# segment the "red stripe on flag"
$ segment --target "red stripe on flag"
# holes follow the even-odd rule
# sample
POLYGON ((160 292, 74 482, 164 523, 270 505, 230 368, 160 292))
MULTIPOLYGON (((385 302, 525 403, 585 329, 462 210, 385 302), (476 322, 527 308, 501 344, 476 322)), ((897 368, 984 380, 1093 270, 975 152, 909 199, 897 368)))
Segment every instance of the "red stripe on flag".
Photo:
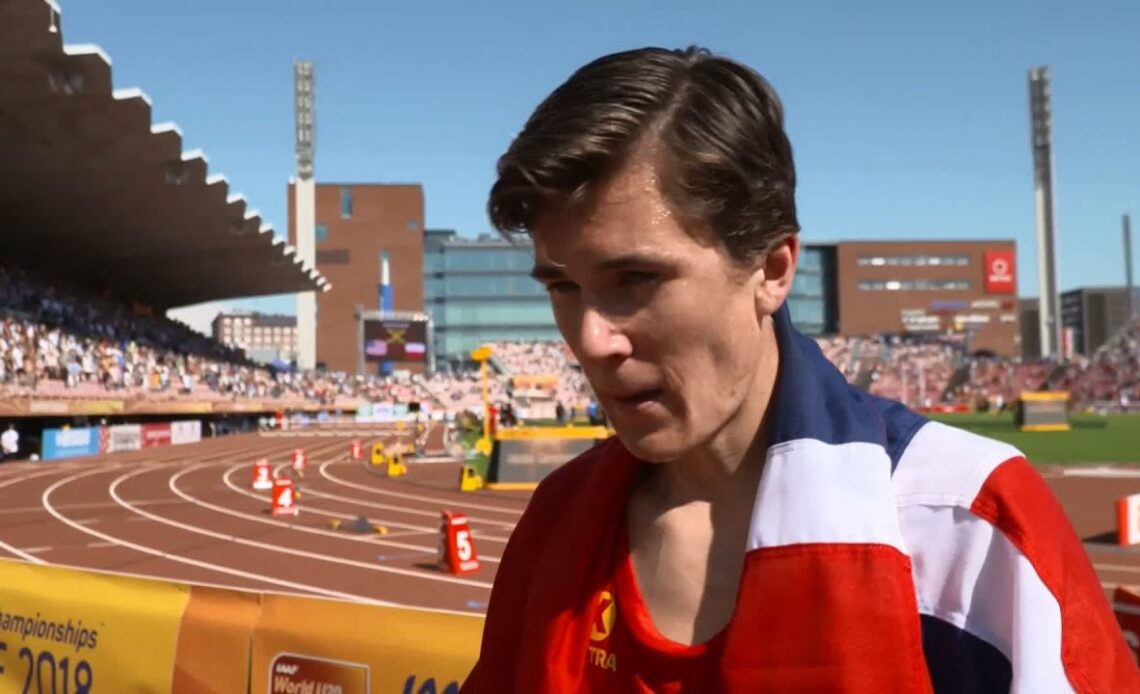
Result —
POLYGON ((971 512, 998 527, 1031 563, 1044 584, 1060 605, 1062 662, 1073 685, 1079 692, 1140 692, 1140 673, 1129 651, 1088 556, 1062 508, 1044 481, 1025 459, 1011 458, 996 468, 986 481, 971 508, 971 512))

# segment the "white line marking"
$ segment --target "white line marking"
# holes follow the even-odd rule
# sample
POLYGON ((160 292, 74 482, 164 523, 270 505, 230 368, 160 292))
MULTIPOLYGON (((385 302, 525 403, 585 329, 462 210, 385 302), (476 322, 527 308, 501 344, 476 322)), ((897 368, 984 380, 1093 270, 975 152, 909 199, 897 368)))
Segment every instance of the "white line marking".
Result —
POLYGON ((1140 573, 1140 567, 1115 564, 1094 564, 1094 569, 1131 573, 1140 573))
MULTIPOLYGON (((49 566, 91 574, 113 576, 146 581, 152 583, 156 581, 182 585, 190 585, 242 592, 248 594, 279 595, 284 596, 313 598, 312 593, 262 588, 241 587, 228 584, 196 580, 192 581, 174 577, 164 577, 156 573, 146 574, 63 563, 53 563, 49 566)), ((394 604, 390 606, 409 611, 448 614, 484 620, 484 615, 469 612, 446 609, 394 604)), ((322 599, 353 604, 361 603, 359 599, 346 599, 329 596, 322 599)), ((23 563, 17 560, 0 557, 0 562, 23 563)))
POLYGON ((28 562, 35 564, 45 564, 45 561, 29 553, 23 551, 9 544, 0 541, 0 548, 7 552, 28 562))
MULTIPOLYGON (((351 535, 346 533, 309 527, 294 523, 259 516, 219 506, 197 498, 183 492, 178 488, 177 481, 184 475, 203 468, 208 465, 196 465, 185 469, 169 478, 168 485, 172 492, 187 502, 218 513, 273 526, 339 539, 412 550, 425 554, 436 555, 439 548, 434 546, 428 547, 388 541, 384 536, 351 535)), ((500 557, 480 557, 478 558, 497 563, 500 557)), ((395 524, 381 522, 380 525, 391 525, 395 528, 395 524)), ((300 506, 302 514, 308 510, 300 506)), ((227 472, 231 472, 237 468, 232 468, 227 472)))
MULTIPOLYGON (((89 503, 60 504, 56 508, 62 510, 104 509, 117 509, 120 507, 113 502, 93 502, 89 503)), ((9 508, 0 510, 0 514, 10 514, 34 512, 39 513, 43 511, 42 506, 24 506, 26 507, 9 508)), ((144 500, 135 503, 141 506, 148 506, 164 504, 171 504, 172 500, 144 500)))
MULTIPOLYGON (((441 497, 426 495, 419 495, 393 492, 348 481, 331 474, 327 471, 327 467, 339 461, 329 461, 319 465, 319 471, 322 476, 333 482, 347 487, 364 491, 375 494, 423 502, 457 506, 461 505, 465 508, 517 516, 521 516, 522 511, 482 505, 478 504, 459 502, 454 499, 445 499, 441 497)), ((501 521, 491 521, 484 519, 485 523, 497 524, 513 528, 516 523, 512 523, 501 521)), ((470 513, 467 518, 472 519, 470 513)))
MULTIPOLYGON (((303 488, 303 498, 310 496, 376 509, 387 510, 410 515, 428 517, 438 521, 441 517, 439 512, 429 511, 359 499, 326 492, 319 491, 309 488, 303 488)), ((498 521, 489 521, 483 518, 473 517, 469 515, 468 520, 473 524, 489 525, 513 530, 515 524, 498 521)), ((480 534, 479 536, 486 540, 506 543, 509 538, 505 537, 480 534)), ((422 526, 403 526, 408 528, 421 529, 427 529, 422 526)))
MULTIPOLYGON (((387 521, 377 518, 368 518, 372 522, 381 525, 431 534, 438 534, 438 528, 409 524, 397 521, 387 521)), ((223 476, 223 483, 236 493, 264 502, 266 497, 242 488, 231 481, 231 475, 242 467, 241 465, 229 468, 223 476)), ((361 514, 349 514, 330 511, 314 507, 302 503, 298 505, 304 512, 346 520, 356 520, 361 514)), ((388 506, 366 502, 354 502, 363 505, 391 510, 399 510, 403 512, 428 515, 434 518, 439 518, 438 514, 395 506, 388 506)), ((477 539, 491 541, 506 542, 506 538, 486 536, 481 533, 472 533, 477 539)), ((310 489, 302 489, 302 501, 306 495, 311 496, 325 497, 330 496, 310 489)), ((489 557, 489 561, 498 561, 498 557, 489 557)))
POLYGON ((36 554, 44 552, 51 551, 54 549, 52 546, 39 546, 37 547, 25 547, 22 551, 32 554, 36 554))
POLYGON ((1096 467, 1080 467, 1062 468, 1060 472, 1063 477, 1072 477, 1107 478, 1114 479, 1133 479, 1140 478, 1140 469, 1134 468, 1119 468, 1104 466, 1096 467))
POLYGON ((308 551, 286 548, 271 544, 208 530, 162 517, 133 506, 118 494, 117 489, 121 483, 143 472, 143 470, 126 473, 113 480, 108 490, 111 497, 128 510, 159 523, 200 535, 273 552, 375 571, 398 574, 421 579, 440 581, 490 589, 493 585, 487 582, 444 576, 438 576, 422 571, 416 571, 380 566, 354 560, 330 556, 308 551))
POLYGON ((15 484, 25 481, 33 480, 42 477, 61 474, 60 473, 65 471, 57 469, 49 470, 36 473, 31 473, 24 475, 12 476, 12 479, 6 479, 2 482, 0 482, 0 488, 6 487, 15 484))
POLYGON ((231 568, 163 551, 147 546, 127 541, 83 526, 73 521, 57 511, 51 503, 50 498, 52 493, 62 486, 75 480, 102 472, 100 469, 72 475, 56 482, 45 490, 40 498, 45 509, 56 519, 77 530, 112 543, 150 555, 193 566, 231 575, 306 592, 358 602, 391 606, 395 604, 357 595, 279 579, 264 575, 231 568))

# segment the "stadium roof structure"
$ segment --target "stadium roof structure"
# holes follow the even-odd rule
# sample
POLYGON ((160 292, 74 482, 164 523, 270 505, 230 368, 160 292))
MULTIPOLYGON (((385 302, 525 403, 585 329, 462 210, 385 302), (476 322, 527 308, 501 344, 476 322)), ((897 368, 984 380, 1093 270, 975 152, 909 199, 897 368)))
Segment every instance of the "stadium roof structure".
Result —
POLYGON ((152 124, 151 100, 140 89, 112 89, 111 59, 96 45, 64 45, 59 7, 50 0, 0 0, 0 244, 5 260, 44 270, 161 310, 221 299, 331 289, 330 283, 273 232, 239 194, 233 194, 224 175, 208 173, 208 160, 201 151, 182 151, 182 135, 175 124, 152 124))

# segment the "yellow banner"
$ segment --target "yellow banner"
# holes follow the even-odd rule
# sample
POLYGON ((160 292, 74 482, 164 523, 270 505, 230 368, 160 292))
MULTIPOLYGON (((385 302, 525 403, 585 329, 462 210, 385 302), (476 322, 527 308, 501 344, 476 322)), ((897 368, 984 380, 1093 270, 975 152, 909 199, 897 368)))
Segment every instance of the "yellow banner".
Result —
POLYGON ((493 438, 504 441, 543 439, 591 439, 602 440, 610 437, 613 431, 603 426, 587 426, 583 427, 528 427, 498 428, 493 438))
POLYGON ((484 618, 308 598, 265 595, 254 635, 252 652, 250 690, 251 694, 368 694, 372 692, 391 692, 395 694, 455 694, 477 658, 484 618))
POLYGON ((232 692, 242 694, 247 691, 249 679, 250 640, 260 607, 261 597, 259 593, 198 586, 192 586, 190 599, 182 619, 178 642, 172 690, 175 694, 201 692, 232 692))
POLYGON ((171 693, 172 677, 181 618, 189 598, 189 588, 178 584, 113 576, 0 560, 0 694, 89 694, 93 692, 171 693))

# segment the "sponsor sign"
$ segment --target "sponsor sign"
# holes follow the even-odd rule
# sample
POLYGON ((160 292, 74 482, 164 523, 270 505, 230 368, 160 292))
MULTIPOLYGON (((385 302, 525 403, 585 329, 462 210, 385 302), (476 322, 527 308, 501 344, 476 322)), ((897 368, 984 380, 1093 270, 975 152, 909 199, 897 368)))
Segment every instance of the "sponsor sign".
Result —
POLYGON ((366 694, 373 692, 455 694, 477 659, 483 618, 450 614, 271 594, 263 596, 259 616, 253 631, 249 693, 256 694, 284 694, 288 692, 319 694, 366 694), (362 631, 361 624, 375 625, 362 631))
POLYGON ((54 460, 82 456, 95 455, 100 452, 100 440, 98 428, 70 428, 68 429, 45 429, 42 436, 41 455, 42 460, 54 460))
POLYGON ((119 425, 108 428, 109 435, 108 452, 132 451, 141 449, 142 445, 142 427, 139 425, 119 425))
POLYGON ((170 445, 171 441, 171 425, 168 423, 157 423, 155 424, 145 424, 141 426, 141 446, 144 448, 170 445))
POLYGON ((983 263, 984 281, 984 288, 987 293, 994 294, 1010 294, 1015 292, 1016 288, 1015 262, 1012 251, 985 251, 983 263))
POLYGON ((177 445, 195 443, 201 441, 201 420, 191 420, 189 421, 175 421, 170 424, 171 433, 170 440, 170 444, 177 445))
POLYGON ((58 568, 1 562, 0 573, 0 692, 20 692, 88 694, 92 692, 170 692, 180 623, 188 598, 188 590, 176 584, 76 572, 58 568))

